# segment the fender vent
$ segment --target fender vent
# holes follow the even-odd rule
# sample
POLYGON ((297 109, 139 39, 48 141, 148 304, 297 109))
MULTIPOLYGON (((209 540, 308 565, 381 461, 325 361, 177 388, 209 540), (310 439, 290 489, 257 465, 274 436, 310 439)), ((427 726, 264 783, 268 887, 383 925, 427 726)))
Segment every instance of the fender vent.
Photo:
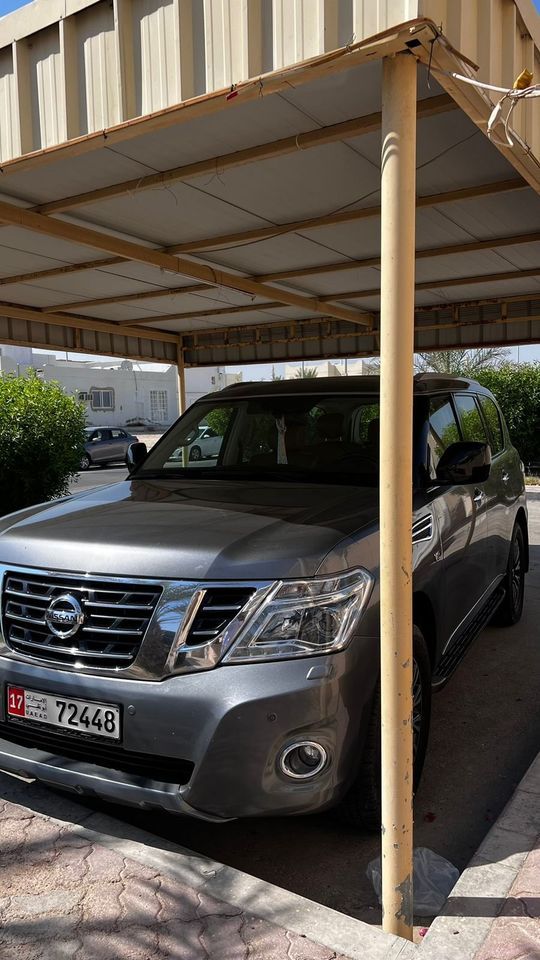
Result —
POLYGON ((413 545, 418 544, 422 542, 426 542, 431 540, 433 536, 433 518, 431 514, 427 514, 413 522, 412 531, 412 539, 413 545))

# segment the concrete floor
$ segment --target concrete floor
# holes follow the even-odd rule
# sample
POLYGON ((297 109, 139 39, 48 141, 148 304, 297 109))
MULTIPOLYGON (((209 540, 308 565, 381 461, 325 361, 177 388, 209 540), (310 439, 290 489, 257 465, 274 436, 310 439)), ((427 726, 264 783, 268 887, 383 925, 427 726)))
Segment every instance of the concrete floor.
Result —
MULTIPOLYGON (((447 686, 433 698, 431 735, 422 783, 415 801, 415 846, 427 846, 463 869, 534 758, 540 742, 540 699, 537 692, 540 675, 540 646, 537 627, 540 620, 540 492, 529 494, 531 554, 531 571, 527 579, 525 611, 521 624, 511 629, 485 629, 447 686)), ((95 804, 122 819, 212 858, 368 922, 380 923, 380 911, 364 870, 370 860, 379 855, 379 839, 340 825, 327 815, 298 818, 244 821, 218 826, 157 814, 95 804)))

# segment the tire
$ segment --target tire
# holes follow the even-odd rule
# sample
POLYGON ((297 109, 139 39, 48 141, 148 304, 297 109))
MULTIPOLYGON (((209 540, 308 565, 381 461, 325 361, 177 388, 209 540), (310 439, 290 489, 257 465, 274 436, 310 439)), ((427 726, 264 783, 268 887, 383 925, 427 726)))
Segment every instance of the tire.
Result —
POLYGON ((525 538, 521 525, 516 522, 511 539, 506 575, 504 580, 505 590, 504 599, 494 615, 493 623, 499 626, 511 626, 518 623, 522 615, 524 598, 525 556, 525 538))
MULTIPOLYGON (((360 768, 356 778, 345 796, 333 811, 340 821, 355 827, 360 827, 379 833, 381 825, 381 756, 380 733, 381 718, 380 697, 380 684, 378 684, 374 700, 360 768)), ((425 639, 420 627, 415 625, 413 629, 413 702, 414 767, 413 780, 413 793, 418 788, 424 763, 429 735, 431 708, 431 663, 425 639)))
POLYGON ((202 459, 202 455, 201 448, 197 446, 193 446, 190 451, 189 458, 190 461, 199 461, 202 459))
POLYGON ((88 470, 91 465, 91 460, 88 454, 84 454, 81 458, 79 467, 80 471, 84 471, 88 470))

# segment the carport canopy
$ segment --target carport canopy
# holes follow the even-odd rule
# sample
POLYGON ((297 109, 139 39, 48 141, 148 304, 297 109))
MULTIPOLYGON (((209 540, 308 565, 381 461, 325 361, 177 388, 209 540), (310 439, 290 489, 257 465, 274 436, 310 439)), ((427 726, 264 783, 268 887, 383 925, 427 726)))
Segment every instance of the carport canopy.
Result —
MULTIPOLYGON (((407 50, 418 59, 415 343, 420 350, 537 342, 540 329, 540 168, 530 145, 515 137, 513 148, 493 145, 484 134, 492 105, 487 92, 449 77, 452 70, 474 77, 473 67, 454 51, 430 21, 408 23, 375 38, 121 125, 8 161, 1 170, 1 213, 0 342, 197 365, 218 365, 377 354, 379 347, 381 72, 383 58, 407 50)), ((531 102, 518 105, 518 111, 535 107, 531 102)))
POLYGON ((513 133, 511 143, 484 135, 493 104, 487 91, 454 76, 474 77, 474 67, 450 46, 431 21, 415 20, 368 40, 238 85, 6 163, 1 172, 0 226, 1 262, 0 342, 178 363, 182 381, 185 367, 381 354, 381 528, 380 532, 383 880, 384 929, 410 937, 412 925, 412 636, 411 451, 413 347, 423 350, 536 342, 540 333, 540 169, 537 158, 539 137, 527 102, 530 143, 513 133), (416 281, 414 230, 416 206, 416 281))

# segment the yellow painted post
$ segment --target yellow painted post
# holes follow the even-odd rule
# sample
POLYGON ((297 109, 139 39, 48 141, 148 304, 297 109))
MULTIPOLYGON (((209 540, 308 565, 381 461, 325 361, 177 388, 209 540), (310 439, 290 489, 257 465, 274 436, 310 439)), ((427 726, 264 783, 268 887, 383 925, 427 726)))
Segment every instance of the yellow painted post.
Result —
POLYGON ((180 336, 177 346, 177 355, 178 385, 179 409, 179 414, 181 415, 185 412, 186 406, 186 396, 185 373, 182 338, 180 336))
POLYGON ((405 52, 383 60, 381 188, 381 309, 380 514, 381 668, 382 850, 383 930, 412 940, 412 897, 412 788, 413 784, 412 755, 412 421, 414 325, 416 108, 416 60, 405 52))

